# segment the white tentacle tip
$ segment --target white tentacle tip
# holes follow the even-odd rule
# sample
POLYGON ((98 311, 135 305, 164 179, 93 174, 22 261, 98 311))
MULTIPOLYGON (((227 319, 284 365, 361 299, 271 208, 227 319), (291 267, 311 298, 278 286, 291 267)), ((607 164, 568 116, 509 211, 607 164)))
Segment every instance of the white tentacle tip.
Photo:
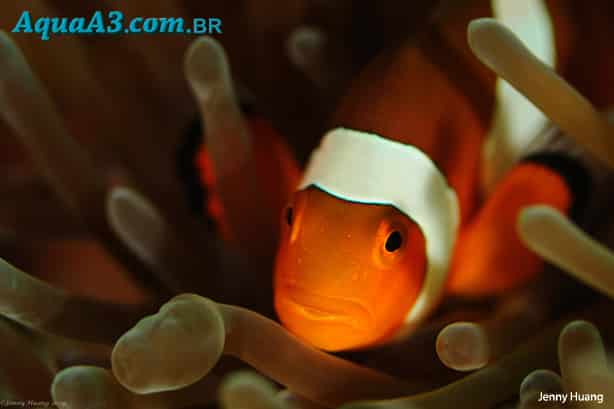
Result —
POLYGON ((217 363, 223 352, 225 340, 225 324, 216 304, 212 301, 194 294, 183 294, 173 298, 160 308, 159 312, 143 319, 121 337, 114 346, 111 357, 113 374, 124 387, 137 394, 146 394, 181 389, 202 379, 217 363))
POLYGON ((286 46, 289 58, 294 64, 300 67, 304 67, 317 62, 321 55, 327 39, 325 34, 320 28, 309 26, 299 26, 289 35, 286 46))
POLYGON ((221 44, 213 38, 204 36, 197 39, 190 45, 185 55, 184 65, 186 76, 195 90, 202 92, 208 87, 214 84, 225 81, 228 76, 228 64, 226 54, 221 44))
POLYGON ((472 20, 468 25, 467 28, 467 35, 470 45, 480 38, 482 36, 490 33, 494 29, 500 29, 501 24, 492 18, 480 18, 472 20))
POLYGON ((228 376, 221 385, 220 392, 220 401, 224 409, 254 409, 258 408, 263 409, 284 409, 287 405, 282 404, 283 401, 278 397, 276 387, 269 381, 255 372, 247 371, 239 371, 228 376))
POLYGON ((566 218, 561 212, 556 209, 546 205, 536 205, 526 207, 520 211, 517 221, 517 230, 520 237, 526 244, 531 244, 537 239, 541 237, 543 233, 548 234, 543 229, 544 225, 551 225, 554 223, 559 223, 566 218))
POLYGON ((460 371, 470 371, 482 368, 488 363, 490 356, 490 347, 487 334, 482 327, 478 324, 467 322, 458 322, 449 325, 442 330, 439 334, 436 341, 436 351, 442 363, 452 369, 460 371))
POLYGON ((113 231, 125 245, 137 254, 150 265, 157 265, 159 260, 157 252, 162 246, 167 231, 167 227, 162 216, 150 201, 132 189, 124 187, 116 187, 111 190, 106 199, 106 213, 110 226, 113 231))

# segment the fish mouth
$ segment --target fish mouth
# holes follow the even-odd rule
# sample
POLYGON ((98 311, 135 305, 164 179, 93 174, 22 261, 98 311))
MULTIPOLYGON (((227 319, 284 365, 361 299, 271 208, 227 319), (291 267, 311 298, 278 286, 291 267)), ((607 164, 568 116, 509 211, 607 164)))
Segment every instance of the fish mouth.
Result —
POLYGON ((293 313, 298 315, 304 319, 322 324, 339 325, 343 325, 348 326, 355 330, 360 332, 371 331, 374 327, 375 320, 369 309, 356 301, 338 297, 324 296, 311 291, 294 286, 284 286, 279 297, 279 301, 283 302, 291 309, 293 313))

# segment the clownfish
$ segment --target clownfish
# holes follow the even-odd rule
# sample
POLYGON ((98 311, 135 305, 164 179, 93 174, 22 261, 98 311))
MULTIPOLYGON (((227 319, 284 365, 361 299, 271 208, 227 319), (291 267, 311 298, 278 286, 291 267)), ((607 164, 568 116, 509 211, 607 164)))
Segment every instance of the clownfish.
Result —
MULTIPOLYGON (((513 136, 506 141, 520 148, 546 124, 546 117, 474 58, 466 43, 465 30, 470 20, 495 14, 509 24, 543 61, 554 66, 558 50, 567 58, 565 44, 553 41, 559 26, 550 21, 537 31, 525 23, 532 18, 549 18, 547 6, 541 1, 483 1, 475 2, 429 30, 419 40, 382 53, 361 72, 339 106, 330 131, 324 135, 301 177, 286 147, 275 149, 281 139, 270 126, 254 128, 254 134, 264 134, 254 159, 265 180, 284 181, 270 185, 275 202, 269 210, 281 211, 273 280, 275 309, 282 324, 298 337, 316 347, 331 351, 364 348, 406 337, 431 314, 446 294, 469 296, 493 295, 526 283, 542 269, 542 261, 521 243, 515 228, 518 211, 527 206, 543 203, 571 216, 581 203, 589 177, 583 167, 570 158, 549 154, 533 155, 501 169, 484 169, 482 159, 503 131, 513 136), (269 146, 277 153, 272 163, 269 146)), ((223 206, 215 196, 215 177, 211 174, 205 149, 200 151, 197 162, 202 183, 209 188, 208 210, 220 224, 223 236, 231 237, 234 231, 224 221, 223 206)), ((551 9, 561 21, 561 10, 551 9)), ((255 234, 244 234, 252 242, 255 234)))
MULTIPOLYGON (((275 308, 283 325, 300 338, 321 349, 333 351, 363 348, 391 341, 411 333, 437 307, 445 293, 466 296, 493 295, 526 283, 542 269, 542 260, 522 244, 515 229, 518 214, 526 205, 545 204, 569 215, 580 194, 577 187, 586 184, 584 168, 570 159, 555 155, 535 155, 517 163, 497 181, 486 198, 481 198, 480 161, 484 142, 488 137, 497 86, 493 75, 475 61, 464 41, 460 42, 452 30, 431 32, 431 44, 406 44, 377 58, 362 73, 341 103, 334 122, 339 126, 327 133, 311 157, 298 188, 284 212, 274 275, 275 308)), ((446 27, 465 27, 470 20, 491 13, 479 7, 466 10, 446 27)), ((535 133, 539 130, 539 111, 519 106, 523 118, 531 117, 535 133)), ((520 132, 528 132, 526 125, 520 132)))

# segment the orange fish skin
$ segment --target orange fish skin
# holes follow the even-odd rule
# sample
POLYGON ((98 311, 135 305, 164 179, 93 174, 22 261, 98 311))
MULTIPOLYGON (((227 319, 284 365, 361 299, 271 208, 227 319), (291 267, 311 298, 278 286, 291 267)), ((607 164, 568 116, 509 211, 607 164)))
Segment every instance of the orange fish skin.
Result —
MULTIPOLYGON (((545 203, 567 214, 571 206, 572 194, 563 177, 548 167, 532 163, 521 163, 507 174, 488 198, 481 198, 479 178, 483 143, 490 125, 494 102, 495 76, 473 56, 467 45, 465 31, 471 19, 492 16, 489 1, 473 1, 468 8, 447 18, 418 40, 408 42, 393 50, 386 50, 361 72, 341 102, 331 125, 372 133, 417 147, 429 156, 443 173, 458 196, 461 221, 446 288, 447 292, 467 296, 479 296, 497 294, 522 285, 534 278, 542 268, 543 262, 520 242, 515 225, 520 210, 526 206, 545 203)), ((395 267, 383 274, 373 248, 382 248, 382 237, 374 226, 388 223, 391 215, 366 205, 341 200, 316 189, 310 188, 296 193, 290 206, 293 210, 293 226, 282 226, 275 271, 275 306, 281 321, 289 330, 316 347, 332 351, 363 348, 389 341, 395 337, 424 282, 426 261, 423 236, 406 215, 394 214, 405 229, 403 256, 395 267), (386 314, 375 314, 373 305, 388 305, 386 314)), ((569 49, 565 44, 557 44, 559 51, 569 49)), ((565 24, 554 27, 560 31, 565 24)))

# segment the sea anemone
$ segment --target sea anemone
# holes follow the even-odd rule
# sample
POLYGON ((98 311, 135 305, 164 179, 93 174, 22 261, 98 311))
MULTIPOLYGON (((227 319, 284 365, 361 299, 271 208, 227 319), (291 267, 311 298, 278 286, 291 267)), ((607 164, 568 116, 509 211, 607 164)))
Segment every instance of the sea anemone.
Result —
MULTIPOLYGON (((528 247, 552 264, 538 280, 525 287, 496 298, 477 301, 449 299, 426 324, 405 340, 364 351, 330 354, 307 345, 271 319, 270 274, 280 202, 258 192, 272 192, 283 200, 294 177, 291 172, 275 175, 276 180, 261 180, 254 165, 256 137, 245 122, 224 47, 211 37, 195 40, 185 53, 185 73, 197 103, 228 231, 210 229, 186 209, 182 190, 173 178, 155 167, 170 168, 166 142, 150 143, 146 131, 135 129, 135 141, 114 141, 113 146, 122 146, 123 160, 95 157, 70 135, 82 124, 69 124, 12 39, 0 33, 0 111, 63 206, 49 202, 53 215, 75 216, 72 223, 45 222, 42 236, 88 231, 122 267, 112 283, 125 289, 122 296, 99 299, 48 283, 0 259, 0 330, 5 361, 0 371, 0 396, 8 402, 49 401, 72 408, 170 408, 203 407, 215 400, 226 409, 267 409, 343 407, 349 409, 435 409, 451 407, 491 408, 519 397, 521 408, 537 407, 539 394, 571 392, 596 395, 614 390, 614 375, 606 363, 608 342, 614 332, 610 316, 614 306, 614 254, 605 244, 614 229, 603 208, 614 195, 605 188, 590 218, 606 221, 588 232, 551 208, 540 206, 524 209, 518 220, 518 233, 528 247)), ((585 98, 530 55, 508 30, 492 20, 475 20, 469 27, 469 44, 481 60, 540 107, 586 157, 600 163, 607 180, 614 165, 614 150, 609 123, 585 98)), ((344 78, 355 71, 356 66, 332 52, 336 39, 315 25, 297 25, 279 45, 321 94, 338 96, 344 78)), ((32 199, 33 191, 46 198, 51 195, 36 176, 17 174, 6 183, 6 194, 32 199), (25 179, 33 189, 18 190, 25 179)), ((0 236, 0 250, 22 248, 28 238, 15 223, 0 236)), ((181 85, 163 80, 174 76, 164 69, 155 72, 163 93, 175 97, 181 85)), ((313 138, 289 141, 301 161, 313 143, 313 138)), ((165 56, 154 52, 147 55, 147 65, 164 67, 165 56)), ((18 212, 11 200, 3 200, 0 210, 18 212)), ((270 161, 279 161, 280 155, 264 150, 270 161)), ((112 105, 102 103, 102 112, 110 112, 112 105)), ((82 248, 69 257, 85 257, 82 248)), ((165 109, 182 111, 168 102, 165 109)), ((614 405, 605 395, 605 408, 614 405)), ((100 96, 104 87, 93 87, 100 96)), ((91 259, 80 263, 86 269, 91 259)))

